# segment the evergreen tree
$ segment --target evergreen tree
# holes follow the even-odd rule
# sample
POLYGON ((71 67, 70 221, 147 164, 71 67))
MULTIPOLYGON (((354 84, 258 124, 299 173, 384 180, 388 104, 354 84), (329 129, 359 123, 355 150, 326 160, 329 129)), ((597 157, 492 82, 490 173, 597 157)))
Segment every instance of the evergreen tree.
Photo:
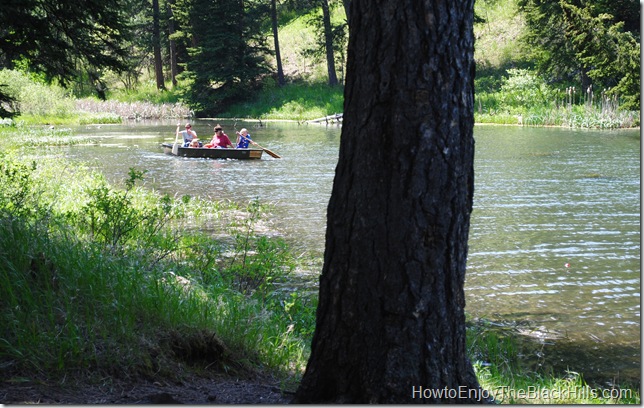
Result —
POLYGON ((321 7, 323 12, 324 38, 328 77, 328 82, 330 86, 338 85, 338 81, 335 66, 335 62, 333 42, 333 34, 331 24, 329 5, 328 0, 320 0, 321 7))
POLYGON ((161 35, 160 20, 161 16, 160 9, 159 0, 152 0, 152 12, 153 16, 152 35, 152 44, 154 59, 155 76, 157 89, 161 90, 165 90, 165 84, 163 70, 163 62, 161 52, 161 35))
POLYGON ((316 40, 312 47, 304 50, 303 55, 311 57, 318 61, 326 61, 329 86, 339 85, 339 81, 336 71, 336 55, 340 56, 340 67, 343 68, 345 62, 347 33, 348 25, 348 19, 339 24, 333 24, 331 20, 331 10, 335 7, 339 6, 339 3, 326 0, 315 0, 315 5, 320 7, 321 12, 321 16, 316 13, 312 13, 308 23, 314 30, 317 36, 316 40))
POLYGON ((193 46, 188 50, 189 58, 183 76, 189 80, 188 90, 184 96, 197 113, 201 115, 214 113, 239 98, 244 98, 262 75, 269 71, 264 56, 270 51, 266 46, 266 40, 258 29, 260 24, 259 17, 268 15, 266 5, 243 0, 193 0, 189 9, 189 26, 183 22, 183 29, 191 34, 193 46))
POLYGON ((624 22, 611 23, 614 17, 606 13, 594 17, 588 8, 582 8, 562 3, 567 38, 570 43, 576 58, 588 69, 587 73, 594 83, 596 90, 607 88, 608 94, 623 96, 622 107, 626 109, 639 110, 640 106, 640 66, 639 62, 640 50, 640 45, 630 32, 624 32, 624 22))
POLYGON ((127 0, 3 0, 0 10, 0 68, 14 68, 17 64, 35 71, 44 73, 49 80, 57 79, 64 85, 73 80, 81 70, 87 71, 94 82, 97 91, 101 96, 105 89, 99 80, 102 69, 109 68, 119 72, 126 69, 125 57, 128 53, 122 46, 128 39, 129 34, 128 19, 129 4, 127 0))
POLYGON ((278 86, 285 86, 285 79, 282 65, 280 49, 279 43, 278 22, 277 9, 276 0, 271 0, 271 17, 272 27, 274 42, 274 46, 276 62, 277 70, 278 86))
POLYGON ((630 109, 639 109, 639 66, 640 34, 636 31, 627 31, 636 28, 635 21, 639 21, 639 8, 633 0, 606 1, 566 0, 519 0, 518 4, 525 17, 528 27, 528 32, 525 38, 531 53, 530 58, 534 60, 540 73, 551 78, 552 82, 570 83, 572 81, 580 83, 584 91, 592 84, 595 88, 610 87, 623 98, 624 107, 630 109))

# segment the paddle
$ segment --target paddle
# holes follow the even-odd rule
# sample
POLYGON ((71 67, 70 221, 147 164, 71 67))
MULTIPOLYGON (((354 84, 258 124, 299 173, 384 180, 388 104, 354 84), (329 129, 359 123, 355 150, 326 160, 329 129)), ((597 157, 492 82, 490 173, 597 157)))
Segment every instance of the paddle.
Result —
POLYGON ((179 133, 179 130, 180 124, 177 124, 176 134, 175 139, 172 150, 172 154, 174 155, 178 155, 178 150, 179 146, 177 142, 179 133))
POLYGON ((274 152, 268 149, 263 147, 251 139, 244 136, 237 132, 236 132, 239 136, 262 149, 264 151, 271 156, 275 158, 281 158, 281 156, 274 152))

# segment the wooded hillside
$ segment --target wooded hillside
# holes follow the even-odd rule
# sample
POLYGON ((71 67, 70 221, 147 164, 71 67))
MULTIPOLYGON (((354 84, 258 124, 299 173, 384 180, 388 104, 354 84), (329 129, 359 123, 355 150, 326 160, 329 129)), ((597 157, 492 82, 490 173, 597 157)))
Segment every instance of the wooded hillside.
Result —
MULTIPOLYGON (((0 10, 0 68, 24 70, 41 75, 42 80, 58 82, 68 87, 77 97, 92 94, 107 99, 111 90, 118 88, 135 89, 151 79, 159 91, 171 89, 198 114, 215 114, 263 89, 296 81, 324 80, 331 86, 343 83, 348 29, 345 7, 350 1, 328 0, 274 0, 270 2, 225 0, 93 0, 84 2, 80 13, 74 0, 28 0, 7 2, 0 10)), ((499 87, 509 68, 529 69, 548 83, 563 90, 571 87, 616 96, 625 109, 639 110, 640 60, 639 4, 633 0, 608 1, 568 0, 481 0, 476 3, 476 40, 477 90, 489 91, 499 87)), ((7 116, 16 110, 10 95, 0 89, 4 102, 0 114, 7 116)))

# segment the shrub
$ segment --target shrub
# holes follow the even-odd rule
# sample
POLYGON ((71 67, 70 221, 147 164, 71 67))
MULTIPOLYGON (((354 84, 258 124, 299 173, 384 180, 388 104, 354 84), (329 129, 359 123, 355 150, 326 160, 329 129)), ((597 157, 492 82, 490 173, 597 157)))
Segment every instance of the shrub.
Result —
POLYGON ((69 93, 61 87, 54 85, 46 85, 35 77, 31 76, 19 71, 4 69, 0 71, 0 84, 6 85, 4 90, 7 94, 15 99, 19 109, 22 114, 36 115, 44 116, 48 115, 65 116, 72 114, 74 110, 74 102, 69 93))
POLYGON ((554 92, 546 86, 545 82, 529 70, 521 69, 508 69, 508 76, 503 82, 501 86, 501 101, 503 105, 514 107, 542 106, 548 104, 552 99, 554 92))

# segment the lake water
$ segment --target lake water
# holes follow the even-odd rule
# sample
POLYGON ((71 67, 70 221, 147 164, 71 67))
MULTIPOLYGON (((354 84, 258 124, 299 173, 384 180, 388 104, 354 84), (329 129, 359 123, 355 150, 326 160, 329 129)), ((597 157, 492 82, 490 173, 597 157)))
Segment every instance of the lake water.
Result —
MULTIPOLYGON (((467 312, 473 317, 513 326, 550 358, 548 364, 583 372, 585 377, 640 381, 640 135, 638 130, 603 131, 489 126, 476 126, 475 191, 466 282, 467 312)), ((274 205, 276 217, 274 226, 298 252, 317 258, 305 273, 313 284, 321 269, 327 206, 337 162, 341 128, 285 123, 266 123, 261 128, 255 123, 195 120, 194 128, 202 139, 209 139, 215 123, 221 123, 232 140, 235 128, 247 127, 255 141, 283 156, 276 160, 265 154, 260 161, 224 161, 179 158, 163 154, 159 143, 174 140, 175 121, 77 128, 78 136, 97 138, 100 145, 69 147, 69 156, 92 163, 113 180, 123 181, 130 167, 148 170, 146 185, 159 191, 181 195, 185 194, 245 202, 256 198, 274 205)))

